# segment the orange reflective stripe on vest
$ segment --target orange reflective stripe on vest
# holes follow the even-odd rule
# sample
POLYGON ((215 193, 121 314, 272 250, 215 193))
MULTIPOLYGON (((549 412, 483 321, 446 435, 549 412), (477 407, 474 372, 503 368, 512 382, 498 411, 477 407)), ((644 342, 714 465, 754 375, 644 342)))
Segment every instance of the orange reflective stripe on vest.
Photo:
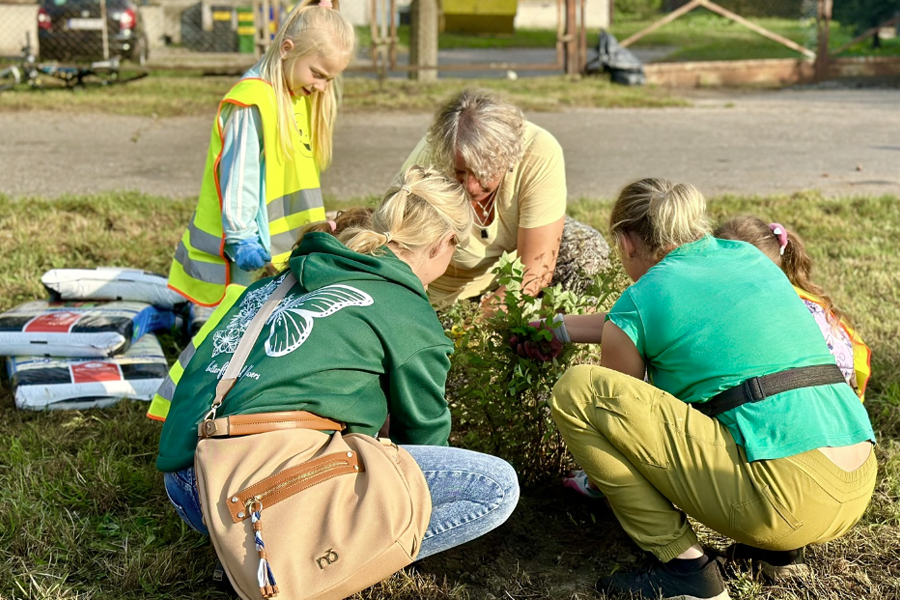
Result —
POLYGON ((181 353, 153 398, 146 416, 151 419, 164 422, 169 412, 175 389, 199 346, 219 324, 222 318, 241 296, 246 288, 239 285, 228 285, 222 301, 207 321, 200 329, 181 353))

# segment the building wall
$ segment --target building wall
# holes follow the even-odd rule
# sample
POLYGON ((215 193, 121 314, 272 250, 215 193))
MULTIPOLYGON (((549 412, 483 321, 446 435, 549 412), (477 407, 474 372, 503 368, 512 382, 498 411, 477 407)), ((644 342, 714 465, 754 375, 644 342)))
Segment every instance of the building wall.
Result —
MULTIPOLYGON (((556 0, 518 0, 518 6, 515 21, 515 28, 542 29, 550 28, 555 29, 558 21, 556 0)), ((589 30, 609 27, 609 13, 610 9, 609 0, 586 0, 585 10, 586 14, 586 25, 589 30)))
POLYGON ((27 38, 30 38, 32 52, 37 53, 38 48, 37 25, 37 12, 38 8, 37 4, 28 5, 0 4, 0 56, 16 56, 20 55, 27 38))
MULTIPOLYGON (((516 28, 555 29, 557 22, 557 0, 518 0, 517 12, 514 24, 516 28)), ((586 0, 586 24, 589 29, 596 29, 609 27, 609 0, 586 0)), ((368 25, 370 4, 367 0, 358 0, 354 2, 344 1, 341 5, 341 10, 354 25, 368 25)), ((398 8, 409 6, 411 0, 398 0, 397 4, 398 8)))

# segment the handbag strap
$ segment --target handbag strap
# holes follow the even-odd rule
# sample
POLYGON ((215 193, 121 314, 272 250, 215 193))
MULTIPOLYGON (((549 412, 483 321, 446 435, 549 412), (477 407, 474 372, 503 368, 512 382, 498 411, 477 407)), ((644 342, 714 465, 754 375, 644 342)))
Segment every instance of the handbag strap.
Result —
MULTIPOLYGON (((267 319, 297 281, 296 276, 289 270, 286 276, 265 302, 248 325, 226 369, 216 387, 214 399, 210 410, 203 419, 204 422, 215 420, 217 410, 238 379, 251 349, 259 337, 267 319)), ((204 426, 201 422, 201 431, 204 426)))
POLYGON ((242 415, 234 415, 201 421, 198 428, 198 436, 202 438, 240 436, 287 429, 309 429, 321 431, 342 431, 347 427, 339 422, 324 418, 306 411, 284 411, 282 412, 271 412, 242 415))

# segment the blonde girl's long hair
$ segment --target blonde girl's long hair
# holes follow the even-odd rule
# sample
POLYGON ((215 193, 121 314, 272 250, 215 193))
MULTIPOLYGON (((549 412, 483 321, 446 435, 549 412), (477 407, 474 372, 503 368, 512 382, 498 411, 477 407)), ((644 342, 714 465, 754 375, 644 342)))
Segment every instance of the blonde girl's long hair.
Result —
POLYGON ((697 240, 710 233, 710 222, 705 212, 707 203, 700 191, 688 184, 676 184, 664 179, 647 178, 634 182, 623 189, 615 203, 610 218, 610 233, 617 243, 624 232, 631 232, 637 235, 647 248, 650 254, 647 258, 658 261, 674 248, 697 240))
MULTIPOLYGON (((285 74, 285 64, 292 65, 295 59, 314 53, 332 58, 351 58, 355 42, 355 32, 353 26, 339 11, 339 0, 332 0, 333 7, 319 6, 319 0, 302 0, 289 15, 271 42, 261 61, 261 77, 271 84, 275 94, 281 150, 287 155, 294 151, 289 133, 290 128, 296 128, 290 91, 285 74), (295 45, 288 54, 282 57, 282 46, 287 39, 295 45)), ((332 137, 341 94, 340 78, 336 77, 328 86, 325 92, 311 94, 311 124, 310 139, 314 161, 321 172, 328 167, 332 157, 332 137)))
POLYGON ((473 223, 473 212, 464 190, 459 183, 434 169, 412 164, 401 177, 398 185, 389 190, 373 213, 371 228, 351 227, 340 233, 337 238, 352 250, 364 254, 379 255, 381 247, 392 241, 399 249, 415 253, 428 248, 439 242, 448 232, 455 234, 456 243, 466 243, 473 223))
POLYGON ((786 228, 787 242, 782 253, 781 244, 769 224, 755 216, 743 215, 729 220, 718 227, 713 234, 717 238, 747 242, 755 246, 776 264, 785 273, 791 284, 822 300, 827 319, 832 326, 837 326, 842 319, 852 326, 851 321, 846 313, 837 308, 833 301, 824 291, 822 287, 812 281, 812 259, 806 250, 802 239, 794 232, 786 228))
POLYGON ((427 140, 431 150, 431 158, 433 165, 453 175, 456 156, 458 151, 467 166, 481 183, 487 182, 520 162, 525 150, 525 119, 520 109, 488 91, 465 89, 440 107, 427 134, 427 140))

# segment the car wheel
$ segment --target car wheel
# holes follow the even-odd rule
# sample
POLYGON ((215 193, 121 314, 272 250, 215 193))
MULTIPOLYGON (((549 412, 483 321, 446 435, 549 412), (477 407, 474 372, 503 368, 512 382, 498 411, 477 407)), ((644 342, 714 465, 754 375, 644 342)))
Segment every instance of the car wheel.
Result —
POLYGON ((148 60, 149 55, 148 44, 145 36, 142 35, 137 38, 128 59, 141 66, 145 66, 148 60))

